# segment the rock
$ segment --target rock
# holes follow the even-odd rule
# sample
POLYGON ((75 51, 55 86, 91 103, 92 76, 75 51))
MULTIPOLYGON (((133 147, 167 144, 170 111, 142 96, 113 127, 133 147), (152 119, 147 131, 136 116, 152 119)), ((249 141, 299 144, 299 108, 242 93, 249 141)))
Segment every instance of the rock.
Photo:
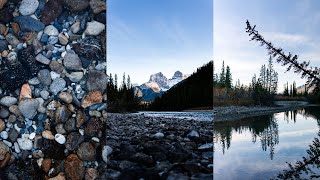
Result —
POLYGON ((40 92, 40 96, 45 100, 49 98, 49 92, 47 90, 43 90, 41 91, 40 92))
POLYGON ((24 99, 20 101, 18 107, 20 111, 25 118, 31 119, 35 116, 37 109, 39 105, 39 102, 35 99, 24 99))
POLYGON ((15 123, 17 118, 16 117, 15 115, 10 115, 8 119, 9 122, 11 123, 15 123))
POLYGON ((160 132, 157 133, 153 135, 152 134, 152 138, 158 139, 162 139, 164 136, 164 134, 160 132))
POLYGON ((33 78, 29 80, 28 79, 28 84, 33 85, 39 85, 40 83, 39 79, 36 77, 33 78))
POLYGON ((0 52, 3 52, 4 50, 8 50, 8 41, 4 40, 0 40, 0 52))
POLYGON ((35 138, 36 134, 37 133, 34 132, 30 133, 29 138, 29 139, 33 140, 35 138))
POLYGON ((89 35, 97 36, 98 35, 105 29, 105 25, 97 21, 92 21, 87 23, 87 27, 85 31, 86 34, 89 35))
POLYGON ((6 153, 4 158, 1 162, 0 160, 0 169, 4 168, 8 163, 11 159, 11 154, 10 153, 6 153))
POLYGON ((68 108, 64 105, 61 106, 57 108, 57 111, 56 109, 54 116, 55 114, 55 123, 58 124, 62 122, 63 122, 63 123, 67 121, 72 114, 68 108))
POLYGON ((71 10, 69 11, 80 11, 86 9, 89 5, 89 0, 63 0, 65 6, 69 9, 71 10))
POLYGON ((62 172, 60 172, 57 176, 47 179, 50 180, 65 180, 68 178, 66 178, 64 173, 62 172))
POLYGON ((78 146, 80 144, 84 141, 84 135, 83 137, 80 133, 76 132, 72 132, 68 134, 66 143, 65 147, 70 151, 74 151, 78 146))
POLYGON ((43 69, 39 71, 38 74, 38 78, 41 83, 42 84, 46 86, 50 85, 52 81, 51 78, 50 71, 47 69, 43 69))
POLYGON ((70 80, 72 82, 78 82, 82 79, 84 74, 82 73, 84 72, 71 72, 71 73, 66 75, 70 80))
POLYGON ((64 101, 64 102, 68 104, 72 102, 73 99, 71 94, 67 92, 62 92, 59 94, 59 98, 64 101))
POLYGON ((193 130, 187 134, 187 137, 192 138, 194 138, 197 137, 195 138, 199 137, 199 133, 196 131, 193 130))
POLYGON ((33 146, 33 144, 31 140, 27 138, 18 138, 17 141, 21 150, 31 150, 33 146))
MULTIPOLYGON (((0 22, 1 22, 5 24, 6 24, 12 21, 13 17, 13 16, 9 9, 7 8, 6 8, 2 10, 1 9, 0 7, 1 12, 0 10, 0 22)), ((0 0, 1 1, 3 2, 7 0, 0 0)))
POLYGON ((12 128, 9 130, 9 140, 13 143, 16 141, 19 135, 18 131, 16 129, 12 128))
MULTIPOLYGON (((93 37, 94 36, 90 36, 80 40, 79 43, 72 44, 72 47, 75 52, 81 57, 83 57, 92 61, 95 60, 101 60, 105 61, 104 57, 103 59, 101 58, 105 56, 106 55, 102 53, 101 44, 100 45, 101 40, 98 39, 93 37)), ((105 41, 104 39, 103 43, 105 41)))
POLYGON ((88 107, 102 102, 102 93, 99 91, 90 91, 83 99, 81 103, 81 105, 83 108, 87 108, 88 107))
POLYGON ((58 38, 61 45, 67 45, 69 40, 68 37, 67 37, 61 33, 58 35, 58 38))
POLYGON ((102 153, 102 157, 105 163, 107 163, 107 159, 110 154, 111 154, 113 150, 110 146, 107 145, 103 147, 102 153))
POLYGON ((51 61, 47 58, 41 54, 39 54, 36 56, 36 60, 41 63, 44 64, 48 65, 51 61))
POLYGON ((24 99, 28 99, 32 98, 32 91, 28 83, 24 84, 23 84, 21 88, 19 99, 20 101, 24 99))
POLYGON ((85 173, 85 169, 83 165, 83 162, 78 158, 76 154, 70 154, 65 160, 64 168, 67 178, 75 180, 82 180, 84 177, 85 173))
POLYGON ((44 139, 54 140, 55 138, 51 131, 47 130, 43 131, 42 130, 41 136, 42 134, 42 137, 46 138, 44 139))
POLYGON ((82 143, 81 143, 77 151, 77 154, 80 159, 84 161, 94 161, 96 156, 96 149, 94 145, 93 147, 93 144, 89 142, 84 142, 82 143))
POLYGON ((0 0, 0 11, 2 9, 7 2, 7 0, 0 0))
POLYGON ((84 130, 85 135, 88 136, 92 137, 98 134, 100 130, 101 130, 103 126, 103 122, 99 119, 95 118, 91 118, 87 123, 84 130))
POLYGON ((28 76, 24 77, 28 79, 31 78, 37 74, 41 67, 39 65, 41 64, 37 62, 35 58, 35 55, 33 46, 28 46, 24 49, 22 49, 18 51, 18 58, 21 63, 26 71, 27 71, 27 75, 28 76))
POLYGON ((80 22, 75 22, 71 27, 71 29, 72 33, 76 34, 77 33, 81 30, 80 26, 80 22))
POLYGON ((66 138, 61 134, 56 134, 54 137, 55 140, 60 144, 64 144, 66 142, 66 138))
POLYGON ((57 43, 58 41, 58 37, 54 36, 50 36, 48 39, 47 43, 48 41, 48 45, 49 44, 53 45, 57 43))
POLYGON ((6 127, 5 123, 1 118, 0 120, 0 132, 3 131, 6 127))
POLYGON ((18 99, 17 101, 17 98, 10 96, 4 96, 4 97, 0 99, 0 104, 4 106, 7 106, 8 107, 13 105, 17 103, 18 99))
POLYGON ((64 58, 64 65, 67 69, 74 70, 81 70, 82 68, 82 64, 80 59, 77 54, 75 54, 67 53, 64 58))
POLYGON ((5 36, 5 37, 7 41, 11 46, 16 47, 17 47, 17 46, 20 42, 13 34, 9 33, 5 36))
POLYGON ((45 4, 44 9, 42 12, 41 19, 40 17, 41 22, 42 22, 46 25, 50 24, 50 22, 54 21, 55 17, 56 18, 62 13, 63 9, 61 0, 50 0, 45 4))
POLYGON ((77 112, 76 119, 76 127, 79 128, 85 123, 87 119, 86 118, 85 111, 84 113, 83 109, 79 109, 77 112))
POLYGON ((7 118, 8 117, 10 112, 9 113, 8 109, 3 107, 4 108, 0 108, 0 118, 7 118))
POLYGON ((50 86, 50 91, 55 95, 57 95, 60 91, 64 89, 66 85, 66 81, 62 78, 56 78, 56 80, 55 78, 50 86))
POLYGON ((48 173, 51 167, 52 162, 51 159, 45 158, 47 159, 43 159, 41 166, 43 171, 46 173, 48 173))
POLYGON ((37 0, 22 0, 19 8, 19 12, 24 16, 30 15, 34 13, 37 9, 39 5, 39 1, 37 0))
POLYGON ((18 23, 20 27, 21 30, 24 31, 29 32, 34 31, 38 32, 44 29, 45 25, 41 22, 29 16, 16 16, 18 17, 14 17, 14 21, 18 23))
POLYGON ((106 11, 106 1, 96 0, 90 0, 90 1, 89 3, 91 8, 95 14, 97 14, 101 12, 102 11, 106 11))
POLYGON ((204 144, 198 147, 198 150, 206 151, 207 150, 213 150, 213 143, 208 143, 204 144))
POLYGON ((3 131, 0 133, 0 137, 3 139, 7 139, 8 137, 8 132, 7 131, 3 131))
POLYGON ((59 31, 58 30, 55 26, 51 25, 49 25, 44 28, 44 33, 50 36, 58 36, 59 35, 59 31))
POLYGON ((64 129, 68 132, 70 132, 76 130, 76 122, 74 118, 71 118, 67 120, 64 125, 64 129))
POLYGON ((57 132, 59 134, 65 134, 66 132, 65 128, 64 130, 64 126, 62 123, 55 126, 56 133, 57 132))
POLYGON ((63 65, 57 61, 51 61, 49 65, 50 69, 55 72, 61 74, 64 69, 63 65))
POLYGON ((85 180, 97 180, 99 178, 99 174, 97 170, 93 168, 87 168, 86 171, 85 176, 85 180))
POLYGON ((107 75, 103 72, 94 70, 89 72, 87 82, 87 87, 89 91, 97 90, 103 92, 105 91, 107 82, 107 75))

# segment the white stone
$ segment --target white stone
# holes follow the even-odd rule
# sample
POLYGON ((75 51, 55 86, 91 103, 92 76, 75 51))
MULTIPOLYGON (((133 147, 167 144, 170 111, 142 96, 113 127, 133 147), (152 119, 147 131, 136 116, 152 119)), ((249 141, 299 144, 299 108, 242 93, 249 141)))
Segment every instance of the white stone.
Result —
POLYGON ((59 35, 59 31, 57 30, 58 29, 53 26, 53 25, 49 25, 45 27, 44 32, 46 34, 50 36, 58 36, 59 35))
POLYGON ((56 134, 55 136, 55 140, 60 144, 64 144, 66 141, 65 135, 64 137, 62 134, 56 134))
POLYGON ((21 128, 19 128, 17 124, 14 124, 14 128, 19 132, 20 132, 21 128))
POLYGON ((164 134, 160 132, 159 132, 155 134, 151 137, 158 139, 160 139, 164 137, 164 134))
POLYGON ((39 158, 38 160, 37 158, 37 163, 40 168, 42 165, 42 161, 43 163, 44 158, 39 158))
POLYGON ((24 16, 33 14, 37 9, 39 5, 39 1, 37 0, 22 0, 22 1, 19 8, 19 12, 23 15, 24 15, 24 16))
POLYGON ((200 150, 213 149, 213 143, 206 143, 208 144, 204 144, 197 148, 200 150))
POLYGON ((83 72, 71 72, 70 74, 66 74, 66 75, 70 80, 72 82, 79 82, 83 77, 83 72))
POLYGON ((14 144, 14 149, 16 153, 20 153, 21 151, 18 143, 16 141, 14 144))
POLYGON ((8 132, 6 131, 2 131, 0 134, 1 138, 3 139, 7 139, 8 137, 8 132))
POLYGON ((105 162, 106 164, 107 162, 107 157, 111 154, 113 150, 110 146, 107 145, 103 147, 102 153, 102 157, 105 162))
POLYGON ((31 150, 33 146, 33 144, 31 140, 26 138, 18 138, 17 141, 19 145, 21 150, 31 150))
POLYGON ((84 130, 83 129, 79 129, 79 133, 83 136, 84 134, 84 130))
POLYGON ((60 78, 60 74, 57 73, 53 71, 50 72, 51 78, 53 80, 57 78, 60 78))
POLYGON ((29 139, 31 139, 31 140, 35 138, 36 133, 34 132, 32 132, 31 134, 30 132, 29 139))
POLYGON ((100 143, 98 142, 100 142, 99 138, 95 137, 90 138, 92 139, 92 141, 100 143))
POLYGON ((47 65, 50 63, 50 60, 46 57, 41 54, 38 54, 35 59, 39 62, 47 65))
POLYGON ((104 24, 97 21, 90 21, 92 22, 88 22, 87 25, 85 32, 85 34, 90 35, 96 36, 100 34, 105 28, 105 25, 104 24))
POLYGON ((199 137, 199 133, 196 131, 193 130, 189 133, 188 133, 187 137, 199 137))
POLYGON ((9 147, 12 147, 12 143, 6 140, 3 140, 1 141, 9 147))

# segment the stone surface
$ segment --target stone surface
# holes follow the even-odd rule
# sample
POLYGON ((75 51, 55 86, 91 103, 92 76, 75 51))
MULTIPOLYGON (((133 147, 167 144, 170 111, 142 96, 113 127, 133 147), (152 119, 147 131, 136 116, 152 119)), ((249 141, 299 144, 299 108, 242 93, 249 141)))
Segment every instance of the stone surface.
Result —
POLYGON ((6 96, 0 99, 0 104, 4 106, 7 106, 8 107, 13 105, 17 103, 18 99, 17 101, 17 98, 10 96, 6 96))
POLYGON ((81 106, 84 108, 87 108, 88 107, 102 102, 102 93, 99 91, 90 91, 83 99, 81 102, 81 106))
POLYGON ((68 134, 66 144, 66 149, 71 150, 69 151, 74 151, 78 146, 78 145, 84 141, 84 135, 83 137, 80 133, 76 132, 72 132, 68 134))
POLYGON ((85 176, 85 180, 95 180, 99 178, 99 174, 97 170, 93 168, 87 168, 86 171, 85 176))
POLYGON ((42 84, 46 86, 49 86, 51 83, 52 82, 51 77, 50 71, 47 69, 43 69, 39 71, 38 74, 38 78, 41 83, 42 84))
POLYGON ((60 91, 64 89, 66 85, 66 81, 62 78, 56 78, 56 80, 55 78, 50 86, 50 91, 55 95, 59 93, 60 91))
POLYGON ((7 0, 0 0, 0 11, 2 9, 7 2, 7 0))
POLYGON ((19 8, 19 12, 24 16, 30 15, 34 13, 37 9, 39 5, 39 1, 37 0, 22 0, 20 5, 19 8))
POLYGON ((101 23, 97 21, 91 21, 93 22, 88 22, 87 25, 87 27, 85 31, 86 34, 89 35, 97 36, 98 35, 105 29, 105 24, 101 23))
POLYGON ((109 146, 107 145, 103 147, 102 153, 102 157, 105 163, 107 163, 107 159, 109 155, 113 152, 113 149, 109 146))
POLYGON ((55 134, 54 139, 60 144, 64 144, 66 141, 65 135, 64 137, 62 134, 55 134))
POLYGON ((77 149, 77 154, 80 159, 84 161, 94 161, 95 159, 96 153, 96 149, 94 145, 92 143, 88 142, 84 142, 80 144, 78 150, 77 149))
POLYGON ((71 115, 71 113, 69 109, 64 105, 63 105, 59 107, 58 107, 55 112, 55 123, 58 124, 62 122, 66 122, 69 118, 71 115))
POLYGON ((44 33, 45 33, 50 36, 58 36, 59 35, 59 31, 58 30, 55 26, 51 25, 49 25, 44 28, 44 33))
POLYGON ((65 45, 67 45, 69 40, 66 36, 61 33, 58 35, 58 37, 60 44, 65 45))
POLYGON ((49 0, 45 5, 40 20, 46 25, 50 24, 50 22, 54 21, 54 19, 58 17, 62 12, 63 8, 61 0, 49 0))
POLYGON ((0 132, 4 130, 6 128, 5 123, 1 118, 0 120, 0 132))
POLYGON ((31 32, 29 31, 34 31, 38 32, 44 29, 45 25, 41 22, 29 16, 16 16, 18 17, 14 17, 14 21, 18 23, 22 31, 31 32))
POLYGON ((81 70, 82 68, 82 64, 80 59, 77 54, 75 54, 67 53, 64 58, 64 59, 63 63, 66 68, 72 70, 81 70))
POLYGON ((45 158, 44 160, 43 158, 42 165, 41 166, 43 171, 47 173, 48 173, 51 167, 52 162, 51 159, 45 158))
POLYGON ((82 79, 84 75, 83 72, 71 72, 71 73, 66 75, 70 80, 72 82, 78 82, 82 79))
POLYGON ((27 119, 31 119, 35 116, 38 106, 39 106, 39 102, 35 99, 24 99, 20 101, 18 106, 20 111, 24 117, 29 118, 27 119))
POLYGON ((84 178, 85 172, 85 168, 83 166, 83 162, 78 158, 76 154, 70 154, 65 160, 65 164, 64 168, 67 178, 75 180, 82 180, 84 178))
POLYGON ((107 82, 107 75, 103 72, 94 70, 89 72, 87 82, 87 87, 89 91, 97 90, 103 92, 105 91, 107 82))
POLYGON ((80 11, 86 9, 89 5, 89 0, 63 0, 64 3, 67 8, 71 10, 69 11, 80 11))
POLYGON ((8 33, 5 37, 7 41, 11 46, 16 47, 20 42, 16 36, 12 35, 14 34, 8 33))
POLYGON ((33 144, 31 140, 26 138, 18 138, 17 141, 21 150, 31 150, 33 146, 33 144))
POLYGON ((55 138, 51 131, 47 130, 46 130, 41 133, 41 134, 43 138, 51 140, 54 140, 55 138))
POLYGON ((44 64, 48 65, 50 62, 50 60, 41 54, 39 54, 36 56, 36 60, 41 63, 44 64))
POLYGON ((32 91, 28 83, 24 84, 23 84, 21 88, 20 93, 19 99, 20 101, 24 99, 32 98, 32 91))
POLYGON ((106 11, 106 1, 100 0, 90 0, 90 2, 89 3, 91 8, 95 14, 97 14, 101 12, 102 11, 106 11))
POLYGON ((64 102, 68 104, 72 102, 73 99, 71 94, 67 92, 62 92, 59 94, 59 98, 64 101, 64 102))

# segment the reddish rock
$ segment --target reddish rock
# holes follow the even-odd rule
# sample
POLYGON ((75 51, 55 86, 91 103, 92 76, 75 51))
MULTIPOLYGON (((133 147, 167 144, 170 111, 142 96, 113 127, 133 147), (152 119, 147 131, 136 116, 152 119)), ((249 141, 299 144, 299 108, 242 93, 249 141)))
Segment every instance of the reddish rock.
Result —
POLYGON ((85 180, 94 180, 98 179, 99 175, 97 170, 93 168, 88 168, 86 169, 85 180))
POLYGON ((92 118, 92 119, 88 121, 85 127, 84 131, 85 135, 90 136, 94 136, 101 130, 103 126, 103 122, 101 120, 94 118, 92 118))
POLYGON ((45 5, 44 9, 41 16, 40 21, 44 23, 46 25, 50 24, 50 22, 51 22, 61 14, 63 9, 61 0, 49 0, 45 5))
POLYGON ((7 0, 0 0, 0 11, 2 9, 7 2, 7 0))
POLYGON ((32 91, 28 83, 24 84, 23 84, 21 88, 19 100, 21 101, 23 99, 32 98, 32 91))
POLYGON ((63 0, 65 6, 71 11, 80 11, 86 9, 89 5, 89 1, 87 0, 63 0))
POLYGON ((68 179, 77 180, 82 180, 84 177, 85 173, 85 169, 83 163, 78 157, 76 154, 71 154, 65 159, 64 170, 66 175, 68 179))
POLYGON ((42 162, 42 168, 44 172, 48 173, 51 167, 52 162, 51 159, 44 159, 42 162))
POLYGON ((92 91, 88 93, 83 99, 81 103, 81 106, 84 108, 86 108, 90 106, 95 104, 103 102, 102 101, 102 93, 99 91, 92 91))
POLYGON ((11 154, 10 153, 6 153, 4 158, 1 162, 0 160, 0 169, 4 168, 8 163, 11 159, 11 154))
POLYGON ((86 122, 86 116, 84 111, 82 110, 84 109, 78 109, 76 117, 76 127, 79 128, 86 122))

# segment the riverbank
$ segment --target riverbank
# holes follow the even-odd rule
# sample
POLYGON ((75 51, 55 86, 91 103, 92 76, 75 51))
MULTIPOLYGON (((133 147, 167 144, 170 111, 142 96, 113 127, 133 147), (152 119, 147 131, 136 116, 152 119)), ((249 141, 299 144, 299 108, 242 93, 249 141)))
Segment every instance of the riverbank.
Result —
POLYGON ((126 179, 130 178, 137 179, 172 179, 183 178, 212 179, 213 175, 213 125, 211 122, 159 117, 149 117, 139 114, 122 114, 108 113, 107 119, 107 146, 108 152, 107 167, 107 179, 126 179))
POLYGON ((304 101, 276 101, 274 106, 269 107, 263 106, 233 106, 219 107, 215 107, 213 108, 214 114, 214 122, 223 121, 242 119, 242 118, 258 116, 263 115, 280 112, 298 109, 304 107, 308 105, 308 103, 304 101))

